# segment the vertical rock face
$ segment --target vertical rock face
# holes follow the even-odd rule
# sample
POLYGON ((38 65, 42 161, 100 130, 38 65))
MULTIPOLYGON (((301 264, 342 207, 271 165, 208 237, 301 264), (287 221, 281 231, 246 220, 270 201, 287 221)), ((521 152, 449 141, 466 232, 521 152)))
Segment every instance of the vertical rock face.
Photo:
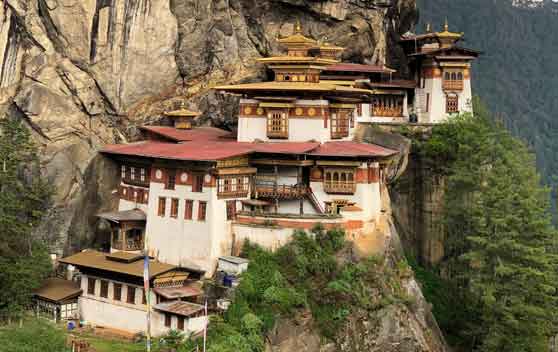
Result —
POLYGON ((58 249, 76 249, 90 244, 93 239, 94 215, 102 207, 110 207, 111 192, 115 187, 110 178, 103 178, 98 169, 97 152, 104 144, 125 141, 133 137, 136 126, 159 118, 161 111, 179 100, 186 99, 204 114, 205 122, 220 125, 229 124, 235 114, 237 101, 234 97, 217 95, 209 90, 213 84, 262 79, 266 73, 256 62, 257 58, 278 52, 277 36, 290 34, 296 20, 300 20, 306 33, 319 39, 348 47, 342 59, 360 62, 385 63, 395 67, 404 66, 405 62, 396 44, 398 35, 410 29, 416 18, 415 0, 0 0, 0 114, 20 117, 28 123, 45 162, 46 170, 56 188, 56 209, 47 229, 58 241, 58 249), (98 192, 99 196, 93 197, 90 190, 98 192))
POLYGON ((409 158, 409 164, 406 171, 397 182, 390 189, 394 211, 394 217, 399 229, 407 251, 414 254, 424 265, 433 265, 438 264, 443 260, 445 253, 443 224, 441 223, 444 199, 444 178, 435 174, 428 165, 419 155, 411 154, 409 158))

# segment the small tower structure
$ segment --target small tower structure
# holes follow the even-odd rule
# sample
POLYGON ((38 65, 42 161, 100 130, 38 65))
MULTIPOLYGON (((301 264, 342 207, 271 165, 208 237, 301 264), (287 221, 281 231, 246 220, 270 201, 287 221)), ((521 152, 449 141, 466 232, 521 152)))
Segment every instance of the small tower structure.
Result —
POLYGON ((413 105, 420 123, 439 123, 444 121, 452 115, 465 112, 472 112, 471 63, 481 54, 477 51, 460 46, 464 34, 450 31, 448 22, 446 18, 442 31, 433 32, 428 24, 426 33, 417 35, 409 33, 403 36, 401 42, 409 58, 411 71, 417 83, 413 105))
POLYGON ((164 112, 164 116, 165 116, 173 120, 173 125, 176 129, 185 130, 192 130, 192 123, 194 119, 198 117, 200 113, 188 110, 183 107, 183 108, 174 111, 164 112))

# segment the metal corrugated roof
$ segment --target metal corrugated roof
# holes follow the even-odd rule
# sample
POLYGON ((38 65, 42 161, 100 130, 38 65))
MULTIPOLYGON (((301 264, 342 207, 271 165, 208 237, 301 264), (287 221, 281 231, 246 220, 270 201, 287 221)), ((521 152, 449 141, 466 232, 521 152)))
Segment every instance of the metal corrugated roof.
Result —
MULTIPOLYGON (((60 263, 73 265, 77 267, 97 269, 112 272, 143 278, 144 261, 140 260, 128 263, 111 260, 107 258, 108 254, 92 250, 87 250, 59 260, 60 263)), ((158 262, 154 260, 150 260, 150 264, 149 268, 150 278, 153 278, 159 275, 179 268, 176 266, 158 262)))
POLYGON ((115 222, 126 221, 146 221, 146 216, 145 212, 139 209, 135 209, 131 210, 123 211, 108 212, 102 213, 97 215, 97 217, 115 222))
POLYGON ((234 142, 225 142, 207 141, 203 141, 180 143, 180 144, 146 141, 137 143, 106 146, 101 152, 108 154, 128 155, 175 160, 206 161, 214 161, 243 155, 251 153, 253 149, 249 143, 246 144, 234 142))
POLYGON ((44 281, 41 287, 34 292, 34 295, 38 298, 58 303, 78 296, 82 293, 82 291, 78 283, 73 281, 66 280, 58 278, 51 278, 44 281))
POLYGON ((337 142, 327 142, 319 146, 316 150, 312 151, 309 155, 318 156, 355 157, 386 157, 394 155, 398 153, 397 151, 382 147, 374 144, 362 143, 347 141, 341 141, 337 142))
POLYGON ((221 138, 226 138, 232 135, 231 131, 226 131, 221 129, 210 127, 200 127, 189 130, 177 129, 173 127, 163 126, 144 126, 140 128, 145 131, 149 131, 177 142, 200 140, 218 140, 221 138))
POLYGON ((167 302, 158 304, 154 306, 154 309, 183 316, 187 317, 197 313, 203 310, 204 306, 188 302, 180 301, 175 301, 171 302, 167 302))

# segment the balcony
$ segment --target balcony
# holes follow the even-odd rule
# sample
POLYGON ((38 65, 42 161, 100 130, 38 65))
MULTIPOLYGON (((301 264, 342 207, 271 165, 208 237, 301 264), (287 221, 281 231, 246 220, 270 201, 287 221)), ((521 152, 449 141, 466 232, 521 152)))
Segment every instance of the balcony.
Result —
POLYGON ((372 110, 372 116, 385 117, 402 117, 403 115, 403 106, 393 107, 392 108, 386 107, 378 107, 374 106, 372 110))
POLYGON ((324 190, 326 193, 337 194, 354 194, 356 191, 356 183, 351 181, 325 181, 324 184, 324 190))
POLYGON ((133 240, 129 239, 131 240, 127 240, 126 244, 124 247, 122 241, 114 241, 111 246, 113 249, 121 251, 140 251, 144 249, 144 245, 143 240, 133 240))
POLYGON ((461 91, 464 89, 464 85, 463 80, 443 80, 443 89, 446 90, 457 91, 461 91))
POLYGON ((265 185, 257 184, 255 188, 255 192, 254 196, 257 198, 284 199, 298 199, 302 198, 306 196, 308 192, 307 186, 291 185, 265 185))
POLYGON ((144 249, 144 234, 143 229, 131 229, 127 231, 123 231, 119 229, 115 229, 112 235, 111 244, 111 248, 115 250, 122 251, 140 251, 144 249), (124 238, 121 237, 124 235, 124 238))

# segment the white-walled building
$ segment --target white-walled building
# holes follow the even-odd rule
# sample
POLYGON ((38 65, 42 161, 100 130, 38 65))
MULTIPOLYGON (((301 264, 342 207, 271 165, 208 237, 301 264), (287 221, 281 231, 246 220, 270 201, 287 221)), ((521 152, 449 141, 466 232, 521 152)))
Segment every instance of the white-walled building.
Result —
MULTIPOLYGON (((147 329, 147 298, 145 294, 143 282, 144 259, 143 255, 123 252, 103 253, 91 250, 87 250, 63 259, 59 263, 75 266, 79 271, 81 295, 78 302, 78 310, 80 319, 91 325, 111 328, 133 333, 144 333, 147 329)), ((150 265, 150 301, 153 307, 151 314, 151 332, 153 336, 163 335, 171 330, 179 330, 187 335, 202 332, 207 319, 204 315, 204 307, 196 302, 195 298, 203 294, 197 280, 203 272, 191 268, 187 269, 151 260, 150 265)))
POLYGON ((185 262, 197 264, 210 275, 214 272, 219 257, 237 253, 245 238, 269 248, 275 248, 287 242, 296 229, 308 230, 319 223, 327 227, 343 227, 348 233, 365 231, 381 214, 380 184, 382 180, 382 169, 397 152, 380 146, 352 141, 357 125, 354 112, 358 104, 368 101, 373 92, 369 89, 346 86, 337 82, 320 82, 320 75, 327 67, 337 64, 336 56, 344 49, 326 44, 320 46, 313 40, 303 36, 299 27, 295 34, 279 41, 288 49, 285 56, 267 58, 259 60, 275 72, 275 81, 216 87, 218 91, 241 95, 237 135, 214 128, 192 128, 191 120, 198 115, 184 109, 165 114, 174 120, 174 126, 143 126, 145 140, 136 143, 106 146, 101 152, 116 162, 121 172, 119 208, 115 212, 98 215, 112 223, 111 251, 136 251, 142 246, 151 256, 162 262, 180 266, 185 262))
POLYGON ((326 228, 343 228, 352 239, 374 236, 376 225, 381 217, 385 170, 397 152, 381 146, 353 141, 359 123, 402 124, 412 123, 433 124, 443 121, 452 114, 471 110, 470 62, 478 56, 478 52, 456 46, 463 34, 449 32, 446 25, 445 31, 403 36, 402 44, 410 59, 411 76, 402 80, 396 71, 382 66, 340 63, 337 59, 343 48, 317 42, 304 36, 298 25, 293 35, 279 40, 287 49, 285 55, 260 59, 275 75, 272 81, 214 87, 220 92, 240 95, 237 134, 211 127, 194 128, 192 121, 199 114, 183 109, 166 113, 174 122, 172 126, 142 126, 143 140, 128 144, 108 145, 100 152, 119 166, 118 209, 97 215, 111 225, 110 254, 88 251, 63 259, 62 263, 74 265, 80 270, 82 295, 78 303, 81 318, 94 324, 135 332, 145 330, 147 307, 143 302, 140 255, 146 253, 152 258, 151 297, 155 301, 152 329, 155 336, 172 329, 196 332, 205 322, 200 315, 201 306, 188 300, 194 290, 183 280, 174 280, 187 272, 214 274, 218 258, 237 254, 246 240, 274 250, 289 242, 295 230, 309 230, 319 224, 326 228), (170 280, 171 286, 160 286, 170 280))

